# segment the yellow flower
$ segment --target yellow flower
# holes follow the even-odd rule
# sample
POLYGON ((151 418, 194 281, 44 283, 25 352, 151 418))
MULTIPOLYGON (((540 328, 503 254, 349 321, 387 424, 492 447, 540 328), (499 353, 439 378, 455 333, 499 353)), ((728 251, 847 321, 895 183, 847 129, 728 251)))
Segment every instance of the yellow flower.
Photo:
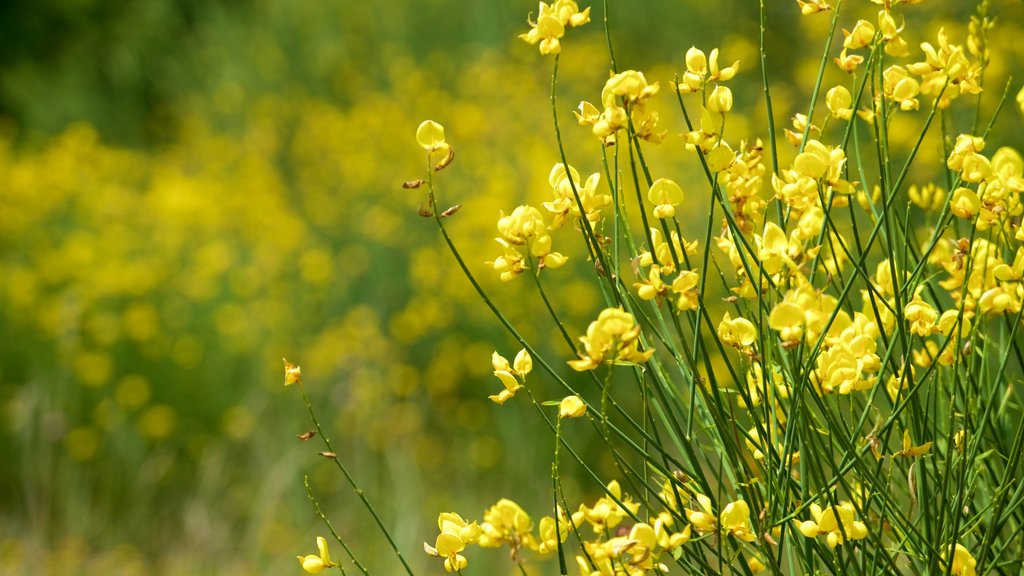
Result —
POLYGON ((731 91, 728 87, 721 85, 717 85, 708 97, 708 107, 712 112, 719 113, 725 113, 731 111, 733 104, 733 96, 731 91))
POLYGON ((733 78, 738 71, 738 60, 729 67, 719 68, 719 49, 714 47, 709 56, 694 46, 686 51, 685 60, 687 70, 683 73, 682 82, 676 85, 676 90, 680 93, 684 94, 696 92, 702 89, 706 82, 727 81, 733 78))
POLYGON ((424 120, 418 127, 416 133, 416 137, 418 144, 431 154, 437 153, 440 156, 447 155, 450 148, 445 139, 444 127, 436 122, 429 120, 424 120))
POLYGON ((752 531, 749 508, 745 501, 741 499, 727 504, 720 516, 720 523, 722 530, 732 535, 741 540, 748 542, 753 542, 756 538, 752 531))
POLYGON ((490 400, 501 405, 514 396, 522 386, 519 381, 525 381, 525 377, 532 369, 532 359, 527 351, 523 349, 516 356, 513 366, 509 364, 508 360, 495 351, 492 355, 492 366, 494 370, 493 374, 500 380, 504 387, 499 394, 489 396, 490 400))
POLYGON ((978 214, 982 207, 981 202, 977 194, 971 189, 964 187, 958 187, 953 193, 950 204, 950 211, 958 217, 969 220, 978 214))
POLYGON ((933 443, 931 442, 927 442, 923 445, 915 446, 913 445, 909 429, 904 431, 902 445, 902 449, 893 455, 897 457, 917 457, 928 453, 933 443))
POLYGON ((556 511, 558 516, 556 529, 556 519, 553 517, 545 516, 540 520, 538 529, 539 537, 537 552, 541 554, 548 554, 557 551, 559 542, 565 542, 568 536, 571 521, 567 516, 562 508, 559 506, 556 511))
POLYGON ((696 499, 701 508, 697 510, 693 510, 688 508, 684 510, 686 517, 693 526, 701 534, 705 534, 716 531, 717 521, 712 509, 710 499, 706 496, 702 494, 697 494, 696 499))
POLYGON ((844 120, 850 120, 854 111, 851 109, 852 103, 852 96, 847 88, 840 86, 835 86, 829 90, 826 96, 826 104, 833 118, 844 120))
POLYGON ((810 510, 814 520, 810 520, 800 523, 795 520, 798 529, 803 536, 811 538, 821 535, 826 535, 829 547, 833 548, 844 542, 844 536, 852 540, 864 539, 867 535, 867 526, 862 522, 855 519, 855 510, 852 503, 845 501, 836 506, 829 506, 823 510, 818 504, 811 504, 810 510))
POLYGON ((284 385, 289 386, 296 383, 301 383, 301 367, 290 363, 287 359, 283 359, 285 374, 285 380, 284 385))
POLYGON ((845 37, 843 45, 844 49, 848 49, 852 50, 870 46, 875 34, 875 26, 866 20, 858 20, 855 25, 852 31, 843 31, 845 37))
POLYGON ((579 360, 568 361, 569 365, 577 371, 591 370, 607 362, 645 363, 651 356, 654 350, 639 351, 641 328, 636 322, 633 316, 620 308, 607 308, 600 313, 597 320, 589 325, 586 335, 580 338, 584 348, 579 360))
POLYGON ((796 0, 799 6, 803 15, 808 15, 815 14, 819 12, 831 10, 832 8, 826 0, 796 0))
POLYGON ((560 403, 559 408, 559 418, 578 418, 583 416, 586 412, 586 405, 579 396, 573 395, 565 397, 560 403))
POLYGON ((337 566, 337 564, 331 561, 326 539, 322 537, 317 537, 317 543, 319 555, 296 556, 303 569, 308 573, 317 574, 325 568, 337 566))
POLYGON ((579 526, 585 521, 590 524, 595 534, 601 534, 616 527, 626 517, 628 512, 636 513, 639 508, 639 503, 633 501, 628 497, 623 497, 620 485, 615 479, 606 485, 607 494, 596 501, 592 508, 582 504, 572 518, 573 524, 579 526), (622 502, 622 507, 615 501, 622 502))
POLYGON ((699 291, 697 288, 700 276, 697 272, 689 271, 681 271, 670 286, 670 290, 679 297, 676 304, 679 311, 683 312, 696 309, 699 303, 699 291))
POLYGON ((540 43, 539 50, 542 55, 557 54, 561 52, 560 38, 564 36, 565 26, 577 27, 589 22, 590 7, 580 12, 576 3, 572 0, 557 0, 550 4, 539 2, 539 13, 536 21, 529 21, 532 30, 518 36, 531 45, 540 43))
POLYGON ((446 572, 458 572, 468 567, 468 560, 459 553, 465 549, 466 545, 476 542, 482 534, 482 530, 476 522, 468 523, 459 515, 455 513, 441 513, 438 519, 438 525, 440 532, 433 547, 426 543, 423 544, 424 550, 430 556, 444 558, 444 565, 446 572))
MULTIPOLYGON (((952 562, 950 569, 950 573, 957 576, 975 576, 976 572, 976 560, 963 545, 957 543, 952 551, 953 555, 952 562)), ((943 559, 947 558, 948 554, 944 553, 943 559)))
POLYGON ((648 197, 651 202, 655 204, 654 215, 657 218, 672 218, 675 214, 675 206, 683 202, 683 192, 679 185, 672 180, 665 178, 659 178, 653 182, 649 190, 648 197))
POLYGON ((528 514, 516 503, 508 499, 503 498, 485 511, 484 520, 481 524, 481 533, 477 543, 483 547, 499 547, 507 543, 515 550, 524 545, 531 548, 536 548, 536 543, 531 533, 533 524, 528 514))
POLYGON ((929 304, 916 297, 907 304, 904 310, 905 320, 910 323, 910 329, 911 333, 924 337, 928 336, 932 333, 935 326, 938 315, 937 311, 929 304))
POLYGON ((717 329, 718 334, 723 344, 741 349, 748 347, 756 341, 757 335, 755 326, 747 319, 740 317, 733 319, 727 311, 717 329))

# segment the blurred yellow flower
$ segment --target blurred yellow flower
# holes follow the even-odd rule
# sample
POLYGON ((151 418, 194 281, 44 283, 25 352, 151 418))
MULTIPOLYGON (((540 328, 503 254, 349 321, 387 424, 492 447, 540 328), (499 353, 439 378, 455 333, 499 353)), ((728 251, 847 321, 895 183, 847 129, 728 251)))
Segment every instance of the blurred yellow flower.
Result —
POLYGON ((307 573, 316 574, 320 573, 323 569, 337 566, 337 564, 331 561, 329 553, 326 538, 317 536, 317 546, 319 551, 319 555, 315 555, 297 556, 299 562, 302 567, 307 573))
POLYGON ((287 359, 283 359, 285 374, 284 386, 289 386, 296 383, 301 383, 301 367, 290 363, 287 359))

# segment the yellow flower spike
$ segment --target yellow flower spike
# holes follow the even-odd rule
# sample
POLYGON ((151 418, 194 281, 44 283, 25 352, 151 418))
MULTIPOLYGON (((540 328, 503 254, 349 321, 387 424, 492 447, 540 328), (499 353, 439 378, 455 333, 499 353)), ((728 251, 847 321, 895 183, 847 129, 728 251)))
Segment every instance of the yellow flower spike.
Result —
POLYGON ((301 383, 301 367, 290 363, 287 359, 283 359, 285 374, 284 386, 289 386, 297 383, 301 383))
POLYGON ((579 396, 572 395, 563 398, 559 405, 559 418, 579 418, 586 414, 586 405, 579 396))
POLYGON ((649 190, 648 197, 651 202, 655 204, 654 215, 657 218, 672 218, 675 214, 675 206, 683 202, 684 196, 681 188, 675 181, 665 178, 659 178, 653 182, 649 190))
POLYGON ((747 542, 754 542, 756 538, 752 531, 749 507, 743 499, 729 503, 722 511, 720 517, 720 524, 723 530, 734 536, 738 539, 747 542))
POLYGON ((304 571, 308 573, 315 574, 320 573, 323 569, 337 566, 337 564, 331 561, 326 539, 323 537, 317 537, 317 543, 319 555, 296 556, 304 571))
POLYGON ((1016 97, 1016 101, 1020 110, 1023 115, 1024 113, 1024 86, 1017 94, 1016 97))
POLYGON ((852 96, 847 88, 840 86, 835 86, 829 90, 826 96, 826 104, 833 118, 843 120, 850 120, 853 114, 852 105, 852 96))
POLYGON ((416 133, 416 139, 420 146, 432 154, 437 153, 441 155, 447 154, 449 150, 449 146, 445 140, 445 134, 443 126, 431 120, 424 120, 418 127, 416 133))

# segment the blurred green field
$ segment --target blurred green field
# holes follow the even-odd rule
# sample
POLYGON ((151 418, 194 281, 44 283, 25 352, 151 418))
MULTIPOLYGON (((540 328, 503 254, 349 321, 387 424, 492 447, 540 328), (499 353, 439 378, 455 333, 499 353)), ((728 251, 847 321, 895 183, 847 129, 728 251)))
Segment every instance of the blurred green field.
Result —
MULTIPOLYGON (((444 123, 459 155, 443 179, 445 202, 465 204, 449 226, 470 266, 531 341, 560 342, 538 299, 524 283, 501 284, 484 263, 499 252, 492 240, 498 211, 547 198, 547 174, 557 157, 547 100, 550 65, 516 37, 536 3, 436 0, 375 2, 146 0, 13 0, 0 5, 0 457, 0 574, 299 574, 294 555, 310 553, 322 528, 305 496, 301 478, 307 473, 339 530, 372 559, 383 543, 333 469, 294 436, 310 427, 300 399, 282 386, 281 356, 301 364, 307 386, 342 456, 377 503, 415 566, 439 568, 419 552, 440 510, 479 510, 509 492, 527 509, 545 507, 548 455, 533 448, 538 424, 531 412, 493 406, 490 353, 518 351, 455 268, 432 224, 415 214, 422 197, 399 184, 420 176, 422 157, 412 134, 425 117, 444 123)), ((741 59, 742 72, 734 88, 738 109, 755 111, 736 132, 762 135, 756 3, 650 0, 639 10, 629 2, 611 1, 619 60, 668 85, 689 46, 721 47, 725 60, 741 59)), ((819 56, 787 53, 798 37, 822 37, 826 27, 795 20, 796 2, 771 1, 769 54, 780 54, 775 99, 780 120, 806 106, 794 96, 812 83, 819 56)), ((575 36, 561 59, 563 101, 596 100, 607 74, 606 49, 598 21, 575 36)), ((571 270, 560 272, 553 296, 577 335, 600 306, 596 287, 571 270)), ((652 160, 686 175, 699 168, 679 159, 681 123, 671 101, 664 101, 672 141, 652 152, 652 160)), ((999 36, 1004 54, 1024 58, 1024 45, 1011 42, 1023 23, 1020 2, 1004 2, 999 36)), ((588 151, 580 172, 598 172, 597 145, 585 129, 565 129, 569 149, 588 151)), ((971 3, 953 3, 951 32, 962 38, 971 3)), ((924 12, 914 41, 933 38, 940 23, 924 12)), ((996 139, 1020 145, 1019 124, 998 127, 996 139)), ((393 559, 370 561, 380 574, 390 574, 393 559)), ((694 199, 693 213, 706 215, 706 199, 694 199)), ((993 62, 991 78, 1000 78, 1006 62, 993 62)))

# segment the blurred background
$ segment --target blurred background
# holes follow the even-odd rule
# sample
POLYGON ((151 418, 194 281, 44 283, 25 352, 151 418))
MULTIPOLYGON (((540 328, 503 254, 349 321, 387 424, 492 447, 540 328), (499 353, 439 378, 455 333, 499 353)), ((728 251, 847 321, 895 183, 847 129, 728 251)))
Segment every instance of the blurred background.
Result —
MULTIPOLYGON (((294 436, 311 428, 296 389, 283 389, 282 356, 302 365, 306 386, 338 452, 379 507, 413 564, 435 573, 440 565, 422 554, 420 542, 435 538, 437 512, 454 510, 471 519, 503 495, 515 499, 538 520, 549 508, 550 437, 524 399, 498 407, 486 399, 501 386, 489 372, 493 349, 511 358, 519 348, 491 317, 447 253, 432 222, 416 216, 423 193, 401 189, 400 182, 422 176, 423 157, 413 135, 425 117, 444 123, 458 156, 440 178, 441 204, 465 204, 449 226, 473 272, 526 335, 557 360, 569 356, 527 279, 501 285, 483 263, 498 255, 494 226, 500 210, 548 198, 547 174, 557 159, 548 94, 552 61, 519 39, 534 2, 253 0, 6 0, 0 3, 0 461, 0 574, 298 574, 295 555, 315 552, 315 535, 326 533, 305 496, 302 477, 308 475, 329 516, 377 575, 397 572, 377 533, 334 468, 294 436)), ((677 136, 686 129, 667 89, 688 47, 721 47, 723 62, 741 59, 741 74, 733 83, 739 114, 730 129, 736 138, 765 136, 757 58, 757 5, 749 1, 647 0, 642 9, 614 0, 611 15, 619 67, 641 69, 664 87, 659 103, 670 138, 651 154, 651 163, 682 182, 697 169, 677 136)), ((569 114, 581 99, 598 101, 609 66, 599 18, 568 33, 561 65, 561 116, 572 162, 584 175, 601 170, 599 145, 569 114)), ((795 50, 808 38, 819 47, 829 18, 798 18, 796 2, 771 1, 768 42, 779 124, 805 107, 821 53, 795 50)), ((581 334, 602 305, 582 257, 566 269, 544 274, 571 335, 581 334)), ((1021 25, 1020 1, 992 2, 1002 16, 989 112, 1001 93, 1008 66, 1024 56, 1011 40, 1021 25)), ((945 2, 952 41, 962 44, 973 3, 945 2)), ((920 9, 907 34, 911 45, 933 39, 941 23, 920 9)), ((511 573, 511 564, 498 553, 470 560, 494 573, 511 573)), ((582 254, 579 238, 566 231, 554 240, 564 254, 582 254)), ((687 205, 703 218, 708 203, 695 183, 687 205)), ((605 459, 582 432, 575 440, 601 469, 605 459)), ((561 397, 553 384, 535 375, 539 399, 561 397)), ((1020 119, 1013 110, 1003 140, 1019 140, 1020 119)), ((569 493, 596 494, 596 486, 575 482, 569 466, 569 493)), ((936 165, 941 147, 933 141, 923 153, 936 165)), ((857 9, 872 17, 878 6, 864 2, 857 9)))

